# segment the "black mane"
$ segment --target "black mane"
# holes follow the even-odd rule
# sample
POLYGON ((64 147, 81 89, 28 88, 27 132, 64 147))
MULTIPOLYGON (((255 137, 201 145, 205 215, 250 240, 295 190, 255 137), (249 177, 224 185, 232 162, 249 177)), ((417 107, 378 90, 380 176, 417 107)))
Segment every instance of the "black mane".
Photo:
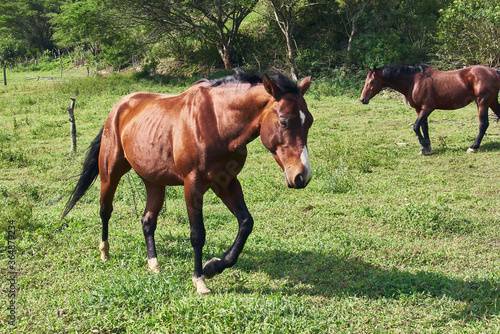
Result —
MULTIPOLYGON (((263 82, 263 75, 256 73, 248 73, 240 69, 236 69, 234 74, 226 77, 211 80, 203 79, 197 82, 208 82, 207 87, 215 87, 228 84, 247 83, 253 85, 263 82)), ((266 75, 276 84, 282 89, 284 93, 290 93, 299 94, 299 89, 297 83, 292 80, 280 71, 274 68, 273 67, 266 75)))
POLYGON ((377 69, 383 72, 386 79, 386 80, 390 80, 394 79, 400 74, 406 74, 413 75, 419 73, 423 74, 426 73, 426 69, 430 67, 429 66, 424 64, 425 65, 410 65, 402 64, 400 65, 388 66, 377 69))

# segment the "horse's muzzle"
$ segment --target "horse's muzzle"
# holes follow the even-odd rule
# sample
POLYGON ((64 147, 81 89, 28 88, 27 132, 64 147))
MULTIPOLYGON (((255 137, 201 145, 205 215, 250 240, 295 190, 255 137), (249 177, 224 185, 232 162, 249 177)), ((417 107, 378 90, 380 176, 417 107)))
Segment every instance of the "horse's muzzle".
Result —
POLYGON ((369 99, 367 98, 362 97, 360 100, 362 104, 368 104, 369 103, 369 99))
POLYGON ((301 189, 306 187, 311 179, 312 177, 312 173, 308 170, 304 171, 304 172, 291 177, 285 172, 286 178, 286 183, 289 188, 301 189))
POLYGON ((308 183, 303 176, 303 175, 300 174, 296 176, 294 181, 296 189, 304 188, 307 184, 308 183))

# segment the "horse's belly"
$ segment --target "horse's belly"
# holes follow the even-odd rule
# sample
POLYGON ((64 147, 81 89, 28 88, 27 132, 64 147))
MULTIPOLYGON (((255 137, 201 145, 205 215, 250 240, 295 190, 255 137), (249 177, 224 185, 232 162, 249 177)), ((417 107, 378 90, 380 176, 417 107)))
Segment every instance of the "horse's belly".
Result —
POLYGON ((136 139, 123 144, 125 157, 134 170, 144 179, 151 182, 164 185, 182 185, 183 181, 176 169, 171 146, 168 142, 164 142, 160 140, 144 140, 140 141, 136 139))
POLYGON ((468 105, 475 100, 475 97, 467 92, 462 93, 464 94, 458 94, 452 97, 445 96, 440 98, 436 98, 436 109, 447 110, 453 110, 458 109, 464 107, 468 105))

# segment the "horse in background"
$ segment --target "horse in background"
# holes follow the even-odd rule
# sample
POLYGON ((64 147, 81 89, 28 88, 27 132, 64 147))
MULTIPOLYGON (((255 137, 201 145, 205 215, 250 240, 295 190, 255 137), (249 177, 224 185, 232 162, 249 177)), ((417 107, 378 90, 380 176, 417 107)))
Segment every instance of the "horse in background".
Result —
POLYGON ((366 104, 385 87, 389 87, 403 94, 411 106, 416 110, 418 117, 414 124, 414 130, 422 147, 421 154, 431 154, 431 148, 427 119, 434 109, 452 110, 464 107, 474 101, 478 106, 479 132, 475 141, 467 152, 475 152, 478 148, 489 125, 488 112, 489 107, 500 119, 500 108, 498 100, 498 93, 500 89, 500 70, 482 66, 473 66, 458 70, 450 71, 440 71, 424 65, 397 65, 378 68, 369 69, 361 96, 361 103, 366 104))
POLYGON ((254 221, 247 208, 237 176, 243 168, 247 155, 247 144, 259 136, 263 144, 271 153, 284 172, 286 185, 291 188, 305 188, 311 179, 312 174, 307 147, 307 134, 314 120, 307 107, 304 95, 310 86, 311 78, 307 77, 298 85, 277 70, 269 75, 250 74, 240 71, 232 76, 213 81, 201 80, 179 95, 170 95, 147 93, 134 93, 124 97, 113 107, 103 127, 91 145, 77 184, 63 213, 61 221, 85 193, 99 175, 101 180, 100 213, 102 223, 101 260, 106 261, 109 257, 108 225, 113 209, 113 198, 121 177, 133 168, 142 179, 146 188, 146 206, 141 221, 146 244, 149 271, 159 272, 154 236, 157 223, 157 217, 164 203, 165 186, 183 185, 190 226, 190 238, 194 253, 194 272, 192 280, 199 294, 210 294, 205 281, 235 264, 253 227, 254 221), (205 230, 202 211, 204 193, 210 189, 217 195, 237 219, 239 228, 235 241, 221 258, 213 258, 202 267, 202 251, 205 241, 205 230))

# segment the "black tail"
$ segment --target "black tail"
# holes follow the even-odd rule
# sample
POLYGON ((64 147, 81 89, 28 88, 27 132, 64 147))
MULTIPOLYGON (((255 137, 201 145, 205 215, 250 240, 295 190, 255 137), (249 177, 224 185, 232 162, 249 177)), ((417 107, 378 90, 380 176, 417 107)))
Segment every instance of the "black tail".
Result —
POLYGON ((78 182, 73 191, 70 199, 62 215, 61 222, 74 206, 77 202, 83 196, 93 183, 99 174, 98 164, 98 160, 102 135, 103 127, 97 136, 90 145, 88 153, 84 163, 82 172, 79 176, 78 182))

